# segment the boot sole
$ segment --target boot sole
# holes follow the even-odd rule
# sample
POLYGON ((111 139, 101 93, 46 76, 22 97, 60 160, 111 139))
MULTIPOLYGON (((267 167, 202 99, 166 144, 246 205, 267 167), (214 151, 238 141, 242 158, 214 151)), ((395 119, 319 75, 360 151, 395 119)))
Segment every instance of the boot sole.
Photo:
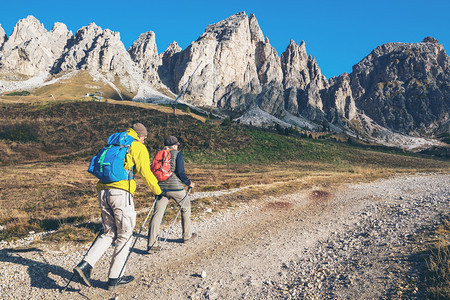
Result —
POLYGON ((80 282, 89 287, 91 287, 92 286, 89 280, 79 268, 74 268, 74 273, 76 273, 76 274, 80 280, 80 282))
POLYGON ((115 289, 117 287, 121 287, 129 285, 134 281, 129 281, 131 282, 123 283, 120 282, 116 285, 108 285, 108 290, 111 291, 115 289))

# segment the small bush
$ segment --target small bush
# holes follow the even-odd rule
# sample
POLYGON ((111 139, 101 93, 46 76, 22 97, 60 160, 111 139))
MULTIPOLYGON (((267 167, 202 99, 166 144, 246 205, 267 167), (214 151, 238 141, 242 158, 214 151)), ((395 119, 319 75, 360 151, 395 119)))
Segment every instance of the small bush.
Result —
POLYGON ((21 91, 17 91, 12 93, 5 94, 8 96, 26 96, 30 95, 30 92, 29 92, 25 90, 21 91))
POLYGON ((8 140, 12 141, 21 142, 33 142, 38 141, 38 126, 35 124, 29 124, 21 123, 8 126, 0 126, 0 139, 8 140))
POLYGON ((231 126, 232 122, 232 118, 230 117, 226 117, 221 124, 221 126, 231 126))

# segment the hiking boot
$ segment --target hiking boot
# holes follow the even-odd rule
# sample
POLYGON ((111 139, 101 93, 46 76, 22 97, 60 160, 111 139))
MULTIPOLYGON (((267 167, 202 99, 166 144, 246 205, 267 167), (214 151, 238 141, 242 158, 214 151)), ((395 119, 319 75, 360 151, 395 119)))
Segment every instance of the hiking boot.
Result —
POLYGON ((74 273, 78 276, 79 280, 79 282, 89 287, 91 287, 90 277, 91 275, 92 267, 90 264, 83 260, 73 269, 74 273))
POLYGON ((192 233, 191 238, 187 239, 183 239, 183 243, 187 243, 190 242, 198 236, 197 233, 192 233))
POLYGON ((133 281, 135 277, 131 276, 123 276, 119 278, 109 278, 108 283, 108 290, 114 290, 115 287, 118 287, 127 285, 133 281))

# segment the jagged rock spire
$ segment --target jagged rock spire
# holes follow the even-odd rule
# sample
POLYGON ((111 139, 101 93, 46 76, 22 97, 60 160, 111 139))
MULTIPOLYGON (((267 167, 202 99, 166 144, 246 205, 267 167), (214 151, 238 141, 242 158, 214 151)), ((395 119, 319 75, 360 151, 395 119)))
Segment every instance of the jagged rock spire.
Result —
POLYGON ((11 35, 3 45, 0 58, 0 72, 8 74, 13 73, 17 75, 33 76, 49 71, 54 61, 62 54, 67 41, 72 35, 62 23, 55 23, 53 28, 49 33, 44 27, 33 15, 26 18, 18 21, 13 30, 11 35))
POLYGON ((142 33, 139 37, 128 50, 128 52, 135 63, 139 66, 145 69, 150 65, 157 59, 158 55, 157 47, 155 37, 155 33, 152 31, 148 31, 150 32, 142 33))
POLYGON ((4 30, 1 26, 1 23, 0 25, 0 50, 1 50, 4 43, 7 39, 7 35, 6 35, 4 30))
POLYGON ((152 30, 148 32, 144 33, 143 32, 128 50, 131 58, 134 61, 138 68, 142 70, 145 80, 155 85, 160 83, 158 72, 158 67, 162 64, 161 59, 158 54, 156 42, 155 38, 155 34, 152 30))

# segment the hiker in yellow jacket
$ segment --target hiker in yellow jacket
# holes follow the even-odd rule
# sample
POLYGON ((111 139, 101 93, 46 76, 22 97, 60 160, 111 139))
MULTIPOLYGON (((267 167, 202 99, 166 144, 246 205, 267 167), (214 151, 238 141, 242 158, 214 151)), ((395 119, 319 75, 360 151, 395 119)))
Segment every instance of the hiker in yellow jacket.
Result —
MULTIPOLYGON (((111 244, 115 241, 115 247, 111 258, 108 281, 108 289, 112 290, 115 286, 122 286, 127 284, 134 280, 134 276, 119 276, 124 265, 130 248, 132 234, 136 223, 136 215, 133 198, 136 188, 136 183, 134 179, 129 180, 123 180, 109 183, 97 182, 98 199, 101 211, 103 228, 104 232, 95 242, 84 258, 74 269, 75 274, 77 275, 81 283, 91 287, 90 277, 92 268, 111 244)), ((136 123, 130 128, 126 130, 126 133, 135 139, 131 144, 125 157, 124 166, 125 170, 133 170, 134 174, 138 173, 153 194, 158 195, 162 193, 157 180, 150 169, 150 160, 148 151, 144 143, 147 136, 147 130, 144 125, 140 123, 136 123)))

